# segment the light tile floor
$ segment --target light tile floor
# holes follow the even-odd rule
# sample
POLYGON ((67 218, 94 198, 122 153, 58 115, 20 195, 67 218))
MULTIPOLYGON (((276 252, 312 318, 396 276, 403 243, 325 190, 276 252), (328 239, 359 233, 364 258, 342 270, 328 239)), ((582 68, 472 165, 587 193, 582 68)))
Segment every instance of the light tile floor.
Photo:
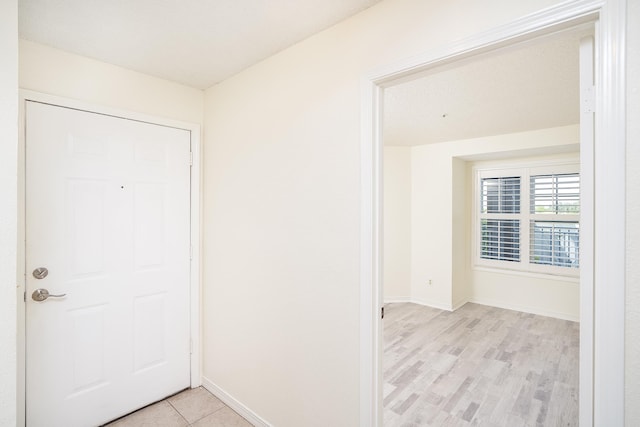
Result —
POLYGON ((194 389, 190 389, 170 397, 164 400, 144 408, 106 425, 110 427, 179 427, 187 426, 204 427, 251 427, 252 425, 204 388, 199 387, 194 389))
POLYGON ((476 304, 468 303, 454 312, 450 312, 409 303, 385 304, 384 337, 384 427, 391 427, 534 427, 578 427, 579 359, 579 323, 476 304))

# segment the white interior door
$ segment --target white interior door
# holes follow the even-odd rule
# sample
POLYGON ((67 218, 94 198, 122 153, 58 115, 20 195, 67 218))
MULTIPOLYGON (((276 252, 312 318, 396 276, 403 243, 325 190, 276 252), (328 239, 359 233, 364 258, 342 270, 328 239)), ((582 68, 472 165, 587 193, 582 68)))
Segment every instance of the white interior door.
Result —
POLYGON ((27 426, 89 426, 102 424, 190 386, 189 280, 190 273, 190 132, 183 130, 34 102, 26 102, 26 362, 27 426), (32 298, 37 289, 46 289, 53 296, 39 302, 32 298), (49 274, 39 279, 33 271, 45 267, 49 274))

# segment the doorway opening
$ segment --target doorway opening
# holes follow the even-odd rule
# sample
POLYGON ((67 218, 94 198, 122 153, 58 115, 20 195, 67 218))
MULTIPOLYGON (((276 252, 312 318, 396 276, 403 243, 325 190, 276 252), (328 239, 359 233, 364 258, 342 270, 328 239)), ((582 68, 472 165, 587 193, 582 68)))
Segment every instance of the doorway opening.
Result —
POLYGON ((407 423, 440 425, 456 420, 513 424, 552 421, 577 426, 578 410, 579 303, 580 151, 580 44, 591 44, 594 28, 589 25, 546 36, 452 64, 443 71, 434 68, 428 75, 384 89, 383 233, 384 355, 384 420, 389 426, 407 423))
POLYGON ((596 24, 593 100, 587 102, 595 112, 595 123, 591 131, 594 135, 592 147, 581 146, 582 203, 593 208, 593 216, 584 215, 581 219, 581 251, 591 257, 590 268, 582 268, 580 274, 580 360, 580 425, 596 425, 614 420, 622 423, 624 411, 624 245, 625 123, 624 49, 625 25, 624 5, 616 1, 604 3, 580 2, 552 7, 489 31, 408 60, 389 65, 367 76, 363 84, 362 106, 361 189, 361 425, 381 426, 383 422, 382 381, 382 333, 383 301, 382 176, 383 160, 382 115, 385 89, 462 61, 525 41, 556 33, 588 23, 596 24))

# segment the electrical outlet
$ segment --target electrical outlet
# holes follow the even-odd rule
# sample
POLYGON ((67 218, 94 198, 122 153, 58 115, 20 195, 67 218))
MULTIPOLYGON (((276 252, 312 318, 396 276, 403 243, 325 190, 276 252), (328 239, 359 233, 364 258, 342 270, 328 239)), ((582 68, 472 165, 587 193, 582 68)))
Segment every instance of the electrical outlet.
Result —
POLYGON ((432 279, 429 279, 428 281, 428 285, 431 286, 432 284, 432 279))

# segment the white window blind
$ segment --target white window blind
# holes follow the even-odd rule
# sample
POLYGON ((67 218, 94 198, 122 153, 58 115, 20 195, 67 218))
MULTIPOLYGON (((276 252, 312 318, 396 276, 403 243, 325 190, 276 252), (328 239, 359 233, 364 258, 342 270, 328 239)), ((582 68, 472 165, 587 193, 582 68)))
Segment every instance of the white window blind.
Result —
POLYGON ((481 257, 485 259, 490 259, 506 261, 520 261, 520 221, 508 219, 504 220, 488 219, 483 219, 481 222, 481 233, 482 237, 481 246, 481 257))
POLYGON ((485 217, 481 221, 481 258, 505 261, 520 261, 520 223, 519 219, 508 218, 509 215, 520 213, 520 188, 521 178, 517 176, 483 178, 481 182, 481 210, 485 217))
POLYGON ((571 174, 532 175, 530 179, 530 210, 532 214, 575 214, 579 213, 580 199, 580 177, 576 172, 571 174))
POLYGON ((517 177, 508 177, 482 178, 482 212, 495 214, 516 213, 520 213, 520 183, 521 179, 518 175, 517 177))
POLYGON ((477 255, 478 263, 496 267, 563 274, 579 269, 579 248, 580 176, 575 165, 558 165, 499 170, 478 170, 478 204, 476 217, 477 255))
POLYGON ((536 264, 578 268, 579 266, 579 224, 576 222, 531 221, 530 229, 531 233, 530 241, 531 246, 530 257, 530 262, 536 264))
POLYGON ((579 225, 580 199, 580 177, 578 173, 556 174, 534 175, 530 176, 530 211, 531 215, 530 232, 530 263, 572 268, 579 268, 579 225), (553 216, 553 220, 549 217, 553 216))

